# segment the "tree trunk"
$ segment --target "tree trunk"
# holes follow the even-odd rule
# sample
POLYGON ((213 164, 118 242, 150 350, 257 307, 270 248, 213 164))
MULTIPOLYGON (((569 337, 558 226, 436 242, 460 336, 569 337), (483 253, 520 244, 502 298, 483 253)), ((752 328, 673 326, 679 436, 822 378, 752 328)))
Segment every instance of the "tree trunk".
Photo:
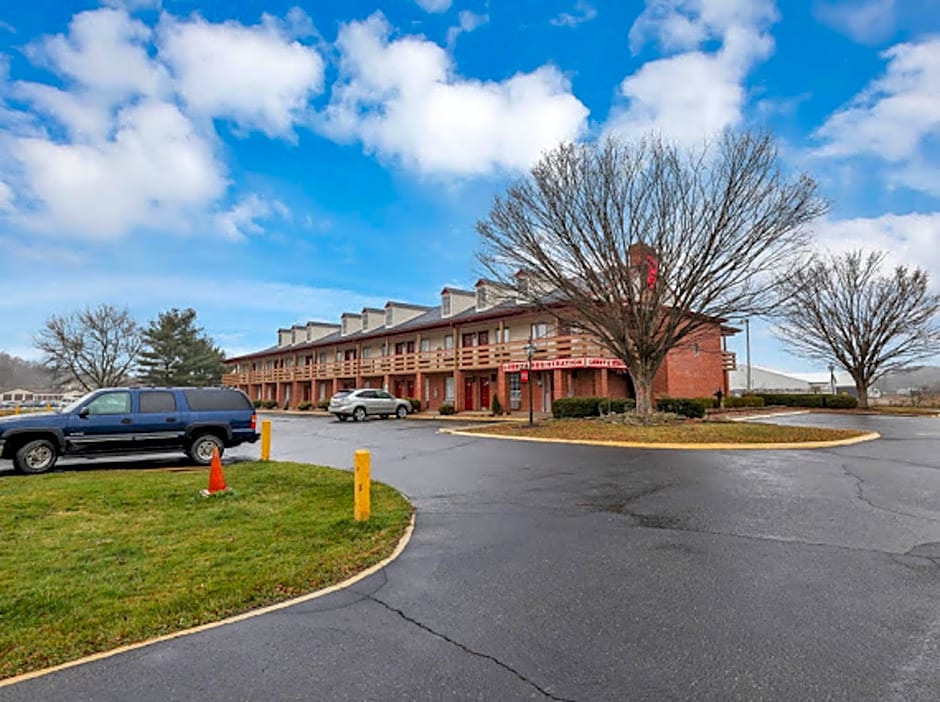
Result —
POLYGON ((636 395, 636 405, 635 410, 637 415, 643 417, 649 417, 653 411, 652 391, 653 379, 653 374, 645 369, 639 369, 632 374, 634 387, 636 395))
POLYGON ((857 392, 859 408, 866 409, 869 407, 868 384, 863 380, 855 379, 855 383, 857 392))

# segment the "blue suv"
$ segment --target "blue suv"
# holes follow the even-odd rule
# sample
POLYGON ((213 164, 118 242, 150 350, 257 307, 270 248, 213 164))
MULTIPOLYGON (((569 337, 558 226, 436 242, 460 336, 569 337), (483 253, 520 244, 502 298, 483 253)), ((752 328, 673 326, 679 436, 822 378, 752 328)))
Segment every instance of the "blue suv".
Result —
POLYGON ((249 398, 240 390, 224 388, 106 388, 94 391, 58 411, 0 417, 0 458, 12 460, 16 471, 23 473, 42 473, 52 469, 60 455, 93 457, 97 456, 182 451, 197 465, 209 465, 215 448, 221 455, 225 448, 258 441, 255 410, 249 398))

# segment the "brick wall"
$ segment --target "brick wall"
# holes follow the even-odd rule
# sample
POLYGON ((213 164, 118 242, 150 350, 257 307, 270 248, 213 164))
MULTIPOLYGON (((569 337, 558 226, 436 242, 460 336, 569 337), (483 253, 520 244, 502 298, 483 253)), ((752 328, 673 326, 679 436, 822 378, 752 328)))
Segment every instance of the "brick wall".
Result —
POLYGON ((711 397, 717 389, 724 387, 724 376, 720 329, 716 324, 671 350, 657 377, 657 382, 662 375, 662 386, 653 385, 656 396, 665 395, 673 397, 711 397))

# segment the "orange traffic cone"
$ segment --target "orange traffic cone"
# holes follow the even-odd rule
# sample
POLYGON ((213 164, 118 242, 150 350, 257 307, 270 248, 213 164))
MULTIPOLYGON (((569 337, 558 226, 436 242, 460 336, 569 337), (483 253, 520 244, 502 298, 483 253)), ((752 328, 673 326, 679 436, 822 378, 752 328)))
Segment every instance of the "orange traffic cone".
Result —
POLYGON ((211 460, 209 478, 209 485, 207 490, 203 490, 202 494, 206 496, 228 489, 224 478, 221 461, 218 449, 216 447, 213 451, 213 455, 211 460))

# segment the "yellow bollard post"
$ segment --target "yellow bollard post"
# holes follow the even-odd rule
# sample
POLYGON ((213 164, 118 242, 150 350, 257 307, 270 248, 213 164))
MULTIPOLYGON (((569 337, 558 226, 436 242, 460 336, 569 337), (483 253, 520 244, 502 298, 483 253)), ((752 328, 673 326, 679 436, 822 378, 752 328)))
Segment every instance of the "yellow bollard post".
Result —
POLYGON ((261 437, 261 461, 270 461, 271 441, 271 420, 262 420, 261 437))
POLYGON ((47 403, 46 407, 46 411, 49 412, 51 412, 51 404, 49 403, 47 403))
POLYGON ((354 456, 354 520, 359 521, 369 521, 371 508, 370 497, 370 467, 371 459, 369 450, 360 449, 355 451, 354 456))
POLYGON ((15 414, 18 415, 20 414, 20 406, 18 403, 15 408, 15 414))

